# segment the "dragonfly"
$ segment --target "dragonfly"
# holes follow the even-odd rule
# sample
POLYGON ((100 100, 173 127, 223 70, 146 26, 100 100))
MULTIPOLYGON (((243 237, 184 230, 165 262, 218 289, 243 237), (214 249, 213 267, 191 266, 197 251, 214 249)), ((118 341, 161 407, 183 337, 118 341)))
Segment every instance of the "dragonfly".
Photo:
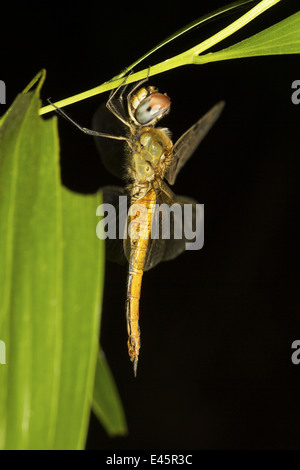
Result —
POLYGON ((172 226, 166 238, 162 232, 163 211, 175 205, 182 207, 187 204, 192 208, 189 223, 194 226, 196 221, 198 203, 189 197, 175 195, 169 186, 174 184, 179 173, 218 118, 223 110, 224 102, 220 101, 193 125, 173 145, 169 129, 157 126, 158 121, 170 111, 171 101, 166 93, 160 93, 154 86, 144 86, 147 78, 137 83, 129 91, 126 83, 121 84, 116 90, 112 91, 106 104, 101 106, 94 116, 92 125, 93 129, 84 128, 74 121, 60 109, 56 108, 58 112, 70 121, 83 132, 94 137, 105 168, 115 176, 125 179, 126 183, 125 187, 109 186, 101 187, 104 203, 112 205, 116 210, 117 220, 126 220, 125 226, 120 223, 120 231, 116 237, 106 240, 106 253, 109 260, 128 266, 126 305, 126 312, 128 339, 128 352, 136 376, 141 343, 139 321, 139 308, 143 273, 163 261, 172 260, 186 250, 188 240, 184 233, 179 237, 175 235, 176 227, 187 221, 182 219, 182 211, 176 218, 173 212, 172 226), (120 196, 126 197, 127 205, 120 206, 120 196), (158 219, 153 215, 158 206, 160 209, 158 219), (135 213, 131 211, 132 206, 139 208, 135 213), (152 221, 157 221, 157 227, 152 221))

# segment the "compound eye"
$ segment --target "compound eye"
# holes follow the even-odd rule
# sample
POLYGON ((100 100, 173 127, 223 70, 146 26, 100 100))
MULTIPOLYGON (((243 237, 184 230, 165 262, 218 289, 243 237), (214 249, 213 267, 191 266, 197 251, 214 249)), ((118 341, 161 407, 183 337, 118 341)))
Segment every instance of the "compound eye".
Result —
POLYGON ((165 95, 158 93, 154 93, 143 100, 142 100, 136 110, 135 115, 136 120, 142 125, 150 123, 151 121, 160 119, 169 109, 171 103, 169 98, 165 95))

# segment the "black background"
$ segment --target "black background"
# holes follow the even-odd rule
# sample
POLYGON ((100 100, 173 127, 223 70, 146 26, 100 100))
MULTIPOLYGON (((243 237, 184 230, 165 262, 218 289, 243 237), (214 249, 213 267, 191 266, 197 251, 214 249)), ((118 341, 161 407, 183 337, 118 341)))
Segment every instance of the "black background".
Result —
MULTIPOLYGON (((172 110, 162 123, 173 131, 174 140, 220 99, 226 100, 226 107, 220 119, 180 175, 174 188, 176 193, 190 196, 205 204, 205 246, 199 252, 187 252, 174 261, 160 265, 144 275, 140 307, 141 315, 142 346, 137 379, 133 377, 132 366, 128 359, 125 314, 126 271, 117 265, 107 263, 102 320, 101 343, 114 376, 123 402, 129 429, 128 437, 111 439, 92 415, 87 444, 87 449, 300 449, 300 418, 299 399, 300 367, 291 363, 292 341, 300 339, 299 302, 299 232, 297 226, 299 210, 299 107, 291 103, 292 81, 300 79, 299 56, 276 56, 227 61, 201 66, 186 66, 151 78, 150 82, 172 98, 172 110)), ((0 77, 6 83, 8 105, 42 67, 47 68, 47 79, 42 91, 43 100, 50 96, 55 101, 89 89, 111 78, 171 33, 200 16, 227 3, 223 0, 195 2, 62 2, 58 3, 24 2, 2 11, 0 77)), ((63 183, 77 192, 94 192, 103 184, 121 184, 103 168, 92 139, 60 120, 62 176, 63 183)), ((199 29, 162 50, 137 68, 145 68, 198 43, 236 17, 232 16, 199 29)), ((297 11, 297 2, 285 0, 222 45, 230 45, 275 23, 297 11)), ((91 118, 99 103, 108 98, 106 94, 72 106, 67 111, 83 125, 90 126, 91 118)))

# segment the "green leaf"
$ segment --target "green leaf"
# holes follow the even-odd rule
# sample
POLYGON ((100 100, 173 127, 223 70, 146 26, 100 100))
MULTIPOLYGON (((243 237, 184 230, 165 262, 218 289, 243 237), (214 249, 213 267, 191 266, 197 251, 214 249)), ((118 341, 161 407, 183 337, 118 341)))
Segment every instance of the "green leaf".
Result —
POLYGON ((98 357, 94 387, 93 402, 93 411, 110 436, 123 435, 127 435, 127 428, 124 414, 115 384, 107 363, 104 356, 104 353, 100 350, 98 357))
POLYGON ((104 250, 103 243, 96 236, 95 228, 97 221, 95 215, 96 208, 101 202, 99 195, 93 196, 81 196, 62 188, 63 275, 62 279, 63 297, 60 328, 62 337, 61 360, 62 371, 61 376, 54 448, 68 449, 84 447, 87 433, 98 348, 99 327, 104 275, 104 250))
MULTIPOLYGON (((38 95, 41 81, 35 90, 18 96, 12 106, 1 121, 0 140, 0 339, 5 346, 6 364, 0 364, 0 449, 84 449, 90 410, 97 357, 104 268, 104 245, 96 236, 96 208, 101 202, 100 195, 85 196, 73 193, 62 187, 60 180, 57 123, 55 118, 44 121, 38 114, 40 105, 38 95)), ((109 383, 103 382, 103 386, 110 387, 109 383)))
POLYGON ((195 58, 194 63, 205 63, 224 60, 249 57, 267 55, 294 54, 300 54, 300 12, 297 12, 284 20, 266 29, 247 39, 227 48, 215 53, 211 53, 201 56, 195 58))

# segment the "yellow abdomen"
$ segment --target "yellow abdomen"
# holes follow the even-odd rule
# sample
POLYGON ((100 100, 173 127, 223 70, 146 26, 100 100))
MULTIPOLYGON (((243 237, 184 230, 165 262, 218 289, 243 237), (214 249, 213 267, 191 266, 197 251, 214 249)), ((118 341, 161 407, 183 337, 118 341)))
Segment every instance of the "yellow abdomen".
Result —
POLYGON ((152 215, 156 201, 156 195, 154 189, 151 189, 144 197, 136 202, 136 209, 139 205, 141 210, 136 213, 136 218, 133 214, 128 216, 128 227, 131 227, 130 248, 128 279, 127 289, 126 308, 128 339, 128 350, 130 358, 134 365, 134 373, 136 375, 140 344, 139 313, 139 303, 142 279, 151 230, 151 225, 152 215))

